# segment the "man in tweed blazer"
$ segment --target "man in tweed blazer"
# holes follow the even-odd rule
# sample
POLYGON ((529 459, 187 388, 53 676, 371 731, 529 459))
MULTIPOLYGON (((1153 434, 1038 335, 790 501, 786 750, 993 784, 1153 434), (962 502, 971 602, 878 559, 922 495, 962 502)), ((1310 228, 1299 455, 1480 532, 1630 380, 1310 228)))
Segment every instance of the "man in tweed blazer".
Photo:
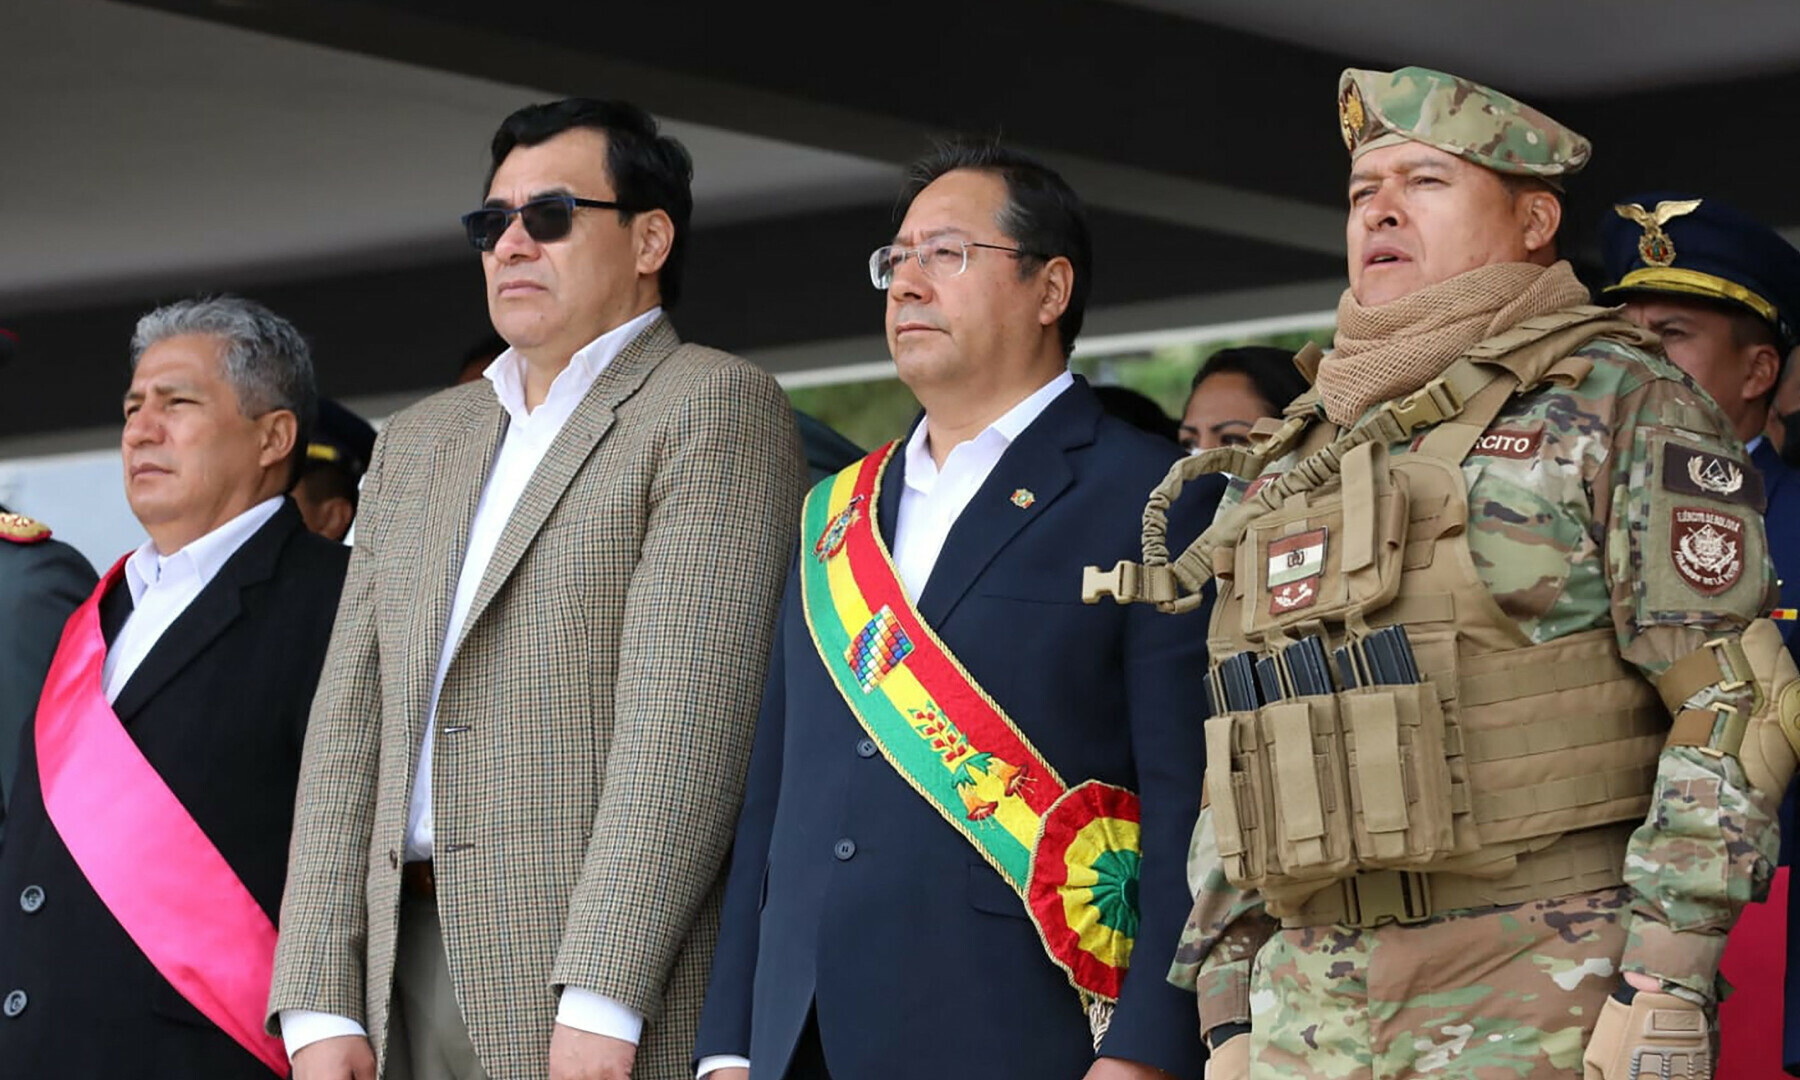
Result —
POLYGON ((268 1022, 285 1036, 299 1080, 382 1076, 672 1079, 686 1073, 716 931, 719 896, 783 572, 795 538, 802 468, 791 411, 772 378, 739 358, 680 342, 660 309, 676 300, 690 201, 688 155, 634 105, 576 99, 519 110, 496 134, 486 207, 464 219, 486 274, 490 316, 511 347, 476 382, 450 389, 395 417, 376 446, 365 483, 356 546, 307 741, 268 1022))

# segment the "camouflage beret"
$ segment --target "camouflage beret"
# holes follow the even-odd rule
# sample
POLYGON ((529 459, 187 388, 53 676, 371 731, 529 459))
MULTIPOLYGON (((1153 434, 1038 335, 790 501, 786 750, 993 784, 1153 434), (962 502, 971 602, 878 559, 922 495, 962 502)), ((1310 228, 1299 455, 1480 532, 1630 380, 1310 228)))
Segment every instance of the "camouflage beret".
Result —
POLYGON ((1592 155, 1589 141, 1543 113, 1503 93, 1459 77, 1421 67, 1406 67, 1390 73, 1347 68, 1341 75, 1338 100, 1341 131, 1353 161, 1367 151, 1412 140, 1455 155, 1498 172, 1542 178, 1560 189, 1559 177, 1580 172, 1592 155))

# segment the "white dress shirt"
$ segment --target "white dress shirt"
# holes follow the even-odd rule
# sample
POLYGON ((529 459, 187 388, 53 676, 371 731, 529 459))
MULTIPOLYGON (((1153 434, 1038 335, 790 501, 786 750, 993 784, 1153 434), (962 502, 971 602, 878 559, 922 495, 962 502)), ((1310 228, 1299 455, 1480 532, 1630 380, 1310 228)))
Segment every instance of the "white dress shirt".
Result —
POLYGON ((147 541, 127 559, 124 575, 134 606, 106 653, 103 669, 104 692, 109 703, 114 702, 163 634, 193 602, 235 552, 278 511, 284 499, 279 495, 259 503, 169 555, 159 554, 153 541, 147 541))
MULTIPOLYGON (((467 547, 434 677, 409 810, 404 856, 409 862, 431 859, 434 851, 431 770, 438 699, 475 596, 503 532, 521 496, 558 434, 594 383, 624 347, 661 314, 661 307, 654 307, 578 350, 550 385, 543 402, 533 409, 525 405, 523 357, 509 347, 483 371, 510 420, 486 481, 471 526, 467 547)), ((643 1017, 629 1007, 592 991, 568 985, 560 996, 556 1023, 636 1043, 641 1035, 643 1017)), ((351 1018, 307 1010, 282 1010, 281 1029, 289 1057, 308 1044, 333 1036, 367 1034, 363 1026, 351 1018)))
MULTIPOLYGON (((905 447, 905 485, 897 511, 892 556, 908 595, 916 601, 922 593, 954 524, 993 471, 1010 445, 1054 400, 1073 385, 1073 376, 1065 370, 988 426, 980 434, 951 448, 940 471, 928 444, 928 420, 917 425, 905 447)), ((698 1061, 698 1078, 722 1068, 749 1068, 748 1059, 734 1055, 710 1055, 698 1061)))

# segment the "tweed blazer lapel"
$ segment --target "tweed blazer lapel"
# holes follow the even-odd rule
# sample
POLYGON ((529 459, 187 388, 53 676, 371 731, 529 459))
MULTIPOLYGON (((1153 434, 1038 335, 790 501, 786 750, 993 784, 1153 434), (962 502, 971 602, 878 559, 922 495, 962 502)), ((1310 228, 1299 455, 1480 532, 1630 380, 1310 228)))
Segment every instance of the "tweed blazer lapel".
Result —
POLYGON ((417 575, 415 595, 420 597, 423 609, 408 641, 405 672, 409 703, 407 713, 416 744, 425 722, 433 678, 444 641, 473 522, 493 462, 508 423, 507 413, 484 381, 485 394, 469 393, 466 407, 434 449, 424 503, 413 508, 422 528, 421 559, 411 572, 417 575))
POLYGON ((657 364, 673 353, 681 343, 666 317, 658 317, 625 347, 598 377, 556 437, 541 463, 532 475, 502 533, 461 629, 464 639, 502 587, 568 489, 575 476, 613 424, 617 405, 636 392, 657 364))

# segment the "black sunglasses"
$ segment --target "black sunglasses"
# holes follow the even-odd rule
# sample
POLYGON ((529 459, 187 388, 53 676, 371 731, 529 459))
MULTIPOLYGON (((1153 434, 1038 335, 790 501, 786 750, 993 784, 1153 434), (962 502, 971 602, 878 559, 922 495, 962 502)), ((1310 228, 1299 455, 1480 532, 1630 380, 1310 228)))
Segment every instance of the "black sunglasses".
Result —
POLYGON ((483 253, 493 251, 515 215, 519 217, 527 233, 535 242, 544 243, 565 239, 572 229, 574 210, 578 207, 630 211, 619 202, 586 199, 564 194, 553 194, 534 198, 515 208, 487 207, 466 214, 461 217, 470 244, 483 253))

